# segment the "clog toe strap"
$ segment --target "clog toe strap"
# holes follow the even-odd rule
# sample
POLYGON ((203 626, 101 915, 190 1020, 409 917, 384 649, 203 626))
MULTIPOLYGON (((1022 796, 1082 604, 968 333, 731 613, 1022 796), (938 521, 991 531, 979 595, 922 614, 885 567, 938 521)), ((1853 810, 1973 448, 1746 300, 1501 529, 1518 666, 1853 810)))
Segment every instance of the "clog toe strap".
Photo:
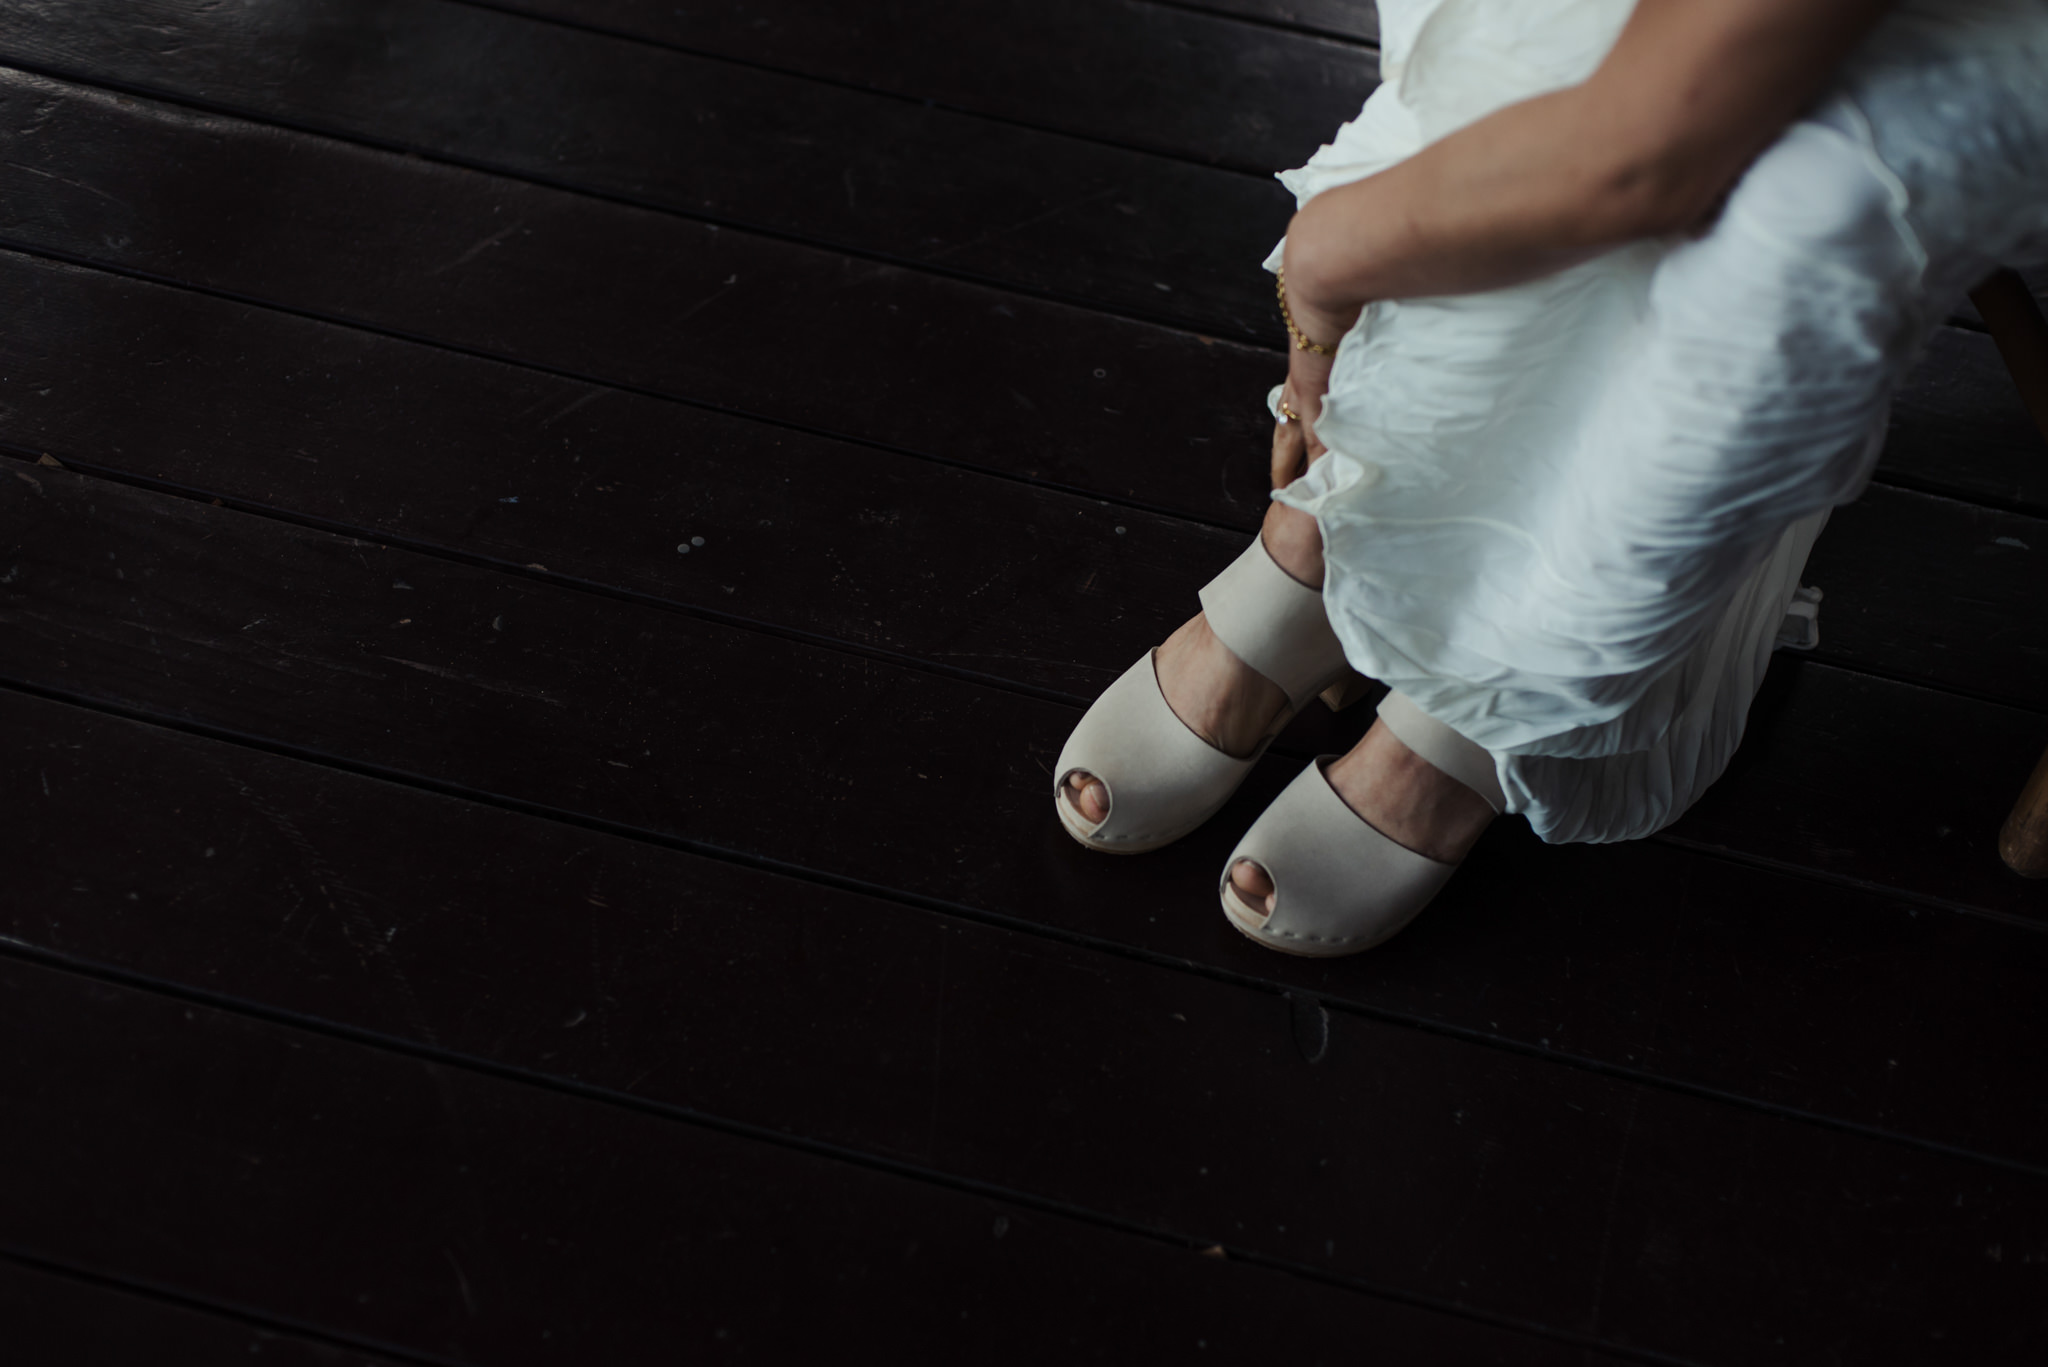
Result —
POLYGON ((1068 739, 1055 766, 1055 798, 1062 802, 1068 780, 1075 772, 1086 772, 1102 782, 1111 798, 1108 815, 1085 832, 1086 841, 1106 849, 1142 849, 1163 843, 1203 823, 1231 795, 1257 757, 1238 759, 1216 749, 1187 727, 1166 701, 1156 676, 1155 652, 1147 652, 1097 700, 1068 739))
POLYGON ((1457 868, 1408 850, 1358 817, 1329 784, 1324 767, 1334 756, 1322 756, 1296 777, 1244 836, 1225 865, 1221 890, 1231 918, 1245 933, 1290 953, 1320 957, 1353 953, 1373 947, 1402 929, 1431 899, 1457 868), (1247 915, 1229 883, 1231 872, 1241 860, 1251 860, 1264 870, 1274 886, 1273 911, 1262 919, 1247 915))

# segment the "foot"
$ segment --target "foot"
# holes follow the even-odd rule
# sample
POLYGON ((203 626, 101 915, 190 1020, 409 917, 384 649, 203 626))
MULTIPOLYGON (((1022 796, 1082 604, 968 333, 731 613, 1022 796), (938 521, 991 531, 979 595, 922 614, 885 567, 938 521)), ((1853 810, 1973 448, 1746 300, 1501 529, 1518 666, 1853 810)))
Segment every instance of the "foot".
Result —
MULTIPOLYGON (((1240 661, 1210 630, 1204 614, 1198 614, 1175 631, 1155 652, 1154 667, 1164 698, 1177 717, 1209 745, 1240 759, 1254 753, 1289 705, 1284 690, 1240 661)), ((1323 571, 1319 531, 1312 517, 1275 503, 1268 514, 1262 536, 1277 565, 1301 582, 1319 588, 1323 571)), ((1106 819, 1110 805, 1105 785, 1083 770, 1069 776, 1067 798, 1079 814, 1092 824, 1106 819)))
MULTIPOLYGON (((1356 747, 1328 765, 1324 772, 1332 787, 1352 811, 1376 830, 1410 850, 1443 863, 1456 864, 1462 860, 1496 815, 1483 797, 1416 755, 1378 720, 1356 747)), ((1240 860, 1231 872, 1232 884, 1246 901, 1272 914, 1274 887, 1266 872, 1251 860, 1240 860)))

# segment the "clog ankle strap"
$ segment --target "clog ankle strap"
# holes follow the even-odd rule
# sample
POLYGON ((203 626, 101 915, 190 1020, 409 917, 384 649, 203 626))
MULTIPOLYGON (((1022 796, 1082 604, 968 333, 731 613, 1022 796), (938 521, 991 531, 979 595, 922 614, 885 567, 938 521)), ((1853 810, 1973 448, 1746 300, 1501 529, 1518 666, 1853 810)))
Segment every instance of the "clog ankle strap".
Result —
POLYGON ((1237 560, 1202 589, 1199 596, 1211 632, 1241 661, 1285 691, 1292 709, 1298 709, 1346 669, 1342 647, 1328 623, 1321 592, 1296 580, 1276 563, 1260 538, 1256 538, 1237 560))
POLYGON ((1499 779, 1495 756, 1423 710, 1401 692, 1391 692, 1378 704, 1378 715, 1389 731, 1420 758, 1477 793, 1499 814, 1505 810, 1506 801, 1499 779))

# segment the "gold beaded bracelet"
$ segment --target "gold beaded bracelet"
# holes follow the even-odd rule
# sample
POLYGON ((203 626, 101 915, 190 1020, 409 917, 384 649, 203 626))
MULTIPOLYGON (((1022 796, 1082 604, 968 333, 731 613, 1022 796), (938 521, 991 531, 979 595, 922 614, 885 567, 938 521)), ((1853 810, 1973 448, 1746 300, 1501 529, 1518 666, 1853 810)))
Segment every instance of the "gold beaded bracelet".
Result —
POLYGON ((1283 320, 1296 349, 1324 356, 1334 355, 1336 348, 1309 340, 1292 317, 1287 301, 1284 271, 1284 267, 1276 269, 1277 283, 1276 291, 1283 320))

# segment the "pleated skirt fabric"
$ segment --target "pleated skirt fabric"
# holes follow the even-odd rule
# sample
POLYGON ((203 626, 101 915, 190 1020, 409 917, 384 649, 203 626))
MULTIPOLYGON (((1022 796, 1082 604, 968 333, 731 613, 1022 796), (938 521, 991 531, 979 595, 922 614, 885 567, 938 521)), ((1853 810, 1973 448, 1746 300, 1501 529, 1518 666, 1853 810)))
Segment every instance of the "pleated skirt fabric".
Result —
MULTIPOLYGON (((1331 453, 1276 499, 1317 517, 1326 547, 1325 607, 1352 663, 1495 754, 1508 802, 1548 841, 1610 841, 1644 836, 1675 820, 1723 770, 1735 747, 1808 553, 1831 508, 1859 495, 1877 458, 1890 397, 1930 333, 1989 269, 2048 258, 2048 6, 2032 0, 1950 0, 1901 6, 1849 60, 1830 93, 1758 158, 1701 236, 1638 242, 1551 277, 1476 295, 1372 303, 1340 345, 1318 432, 1331 453)), ((1630 0, 1382 0, 1383 85, 1307 166, 1280 176, 1300 200, 1381 170, 1497 107, 1584 79, 1607 53, 1631 9, 1630 0)))

